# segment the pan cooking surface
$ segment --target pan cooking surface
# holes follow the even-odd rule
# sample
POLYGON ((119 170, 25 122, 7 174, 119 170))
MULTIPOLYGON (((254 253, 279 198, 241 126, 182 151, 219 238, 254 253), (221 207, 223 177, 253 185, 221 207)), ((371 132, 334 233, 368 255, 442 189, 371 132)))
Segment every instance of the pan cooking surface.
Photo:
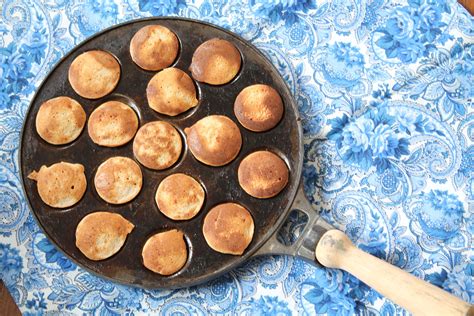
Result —
POLYGON ((26 195, 34 215, 50 240, 77 264, 99 275, 121 283, 148 288, 168 288, 188 286, 206 281, 237 266, 251 256, 275 231, 284 219, 297 190, 301 171, 301 137, 295 103, 282 77, 265 57, 254 47, 236 35, 211 25, 191 20, 172 18, 153 18, 130 22, 110 28, 81 44, 60 61, 47 77, 33 99, 25 121, 21 142, 20 156, 22 177, 26 195), (105 101, 116 100, 129 104, 138 114, 140 127, 149 121, 164 120, 174 125, 185 140, 183 130, 202 118, 212 114, 225 115, 237 123, 242 134, 243 144, 238 157, 229 164, 222 167, 209 167, 197 161, 185 145, 179 161, 171 168, 161 171, 150 170, 140 165, 143 175, 143 186, 139 195, 129 203, 122 205, 110 205, 100 198, 94 188, 93 179, 98 166, 107 159, 114 156, 125 156, 133 159, 132 141, 118 148, 105 148, 94 144, 88 135, 86 126, 79 138, 70 144, 62 146, 50 145, 41 139, 35 130, 35 118, 40 105, 45 101, 58 96, 70 96, 81 104, 89 117, 93 110, 105 101), (132 62, 129 52, 129 44, 132 37, 141 27, 150 24, 159 24, 167 27, 176 34, 180 42, 180 52, 173 66, 191 74, 188 70, 194 50, 203 42, 216 37, 231 41, 239 50, 242 56, 242 66, 237 77, 230 84, 215 86, 195 82, 199 97, 199 106, 173 118, 158 114, 148 107, 145 89, 155 72, 144 71, 132 62), (231 201, 239 203, 247 208, 253 216, 255 224, 254 238, 242 257, 221 254, 208 247, 201 230, 204 217, 214 205, 231 201), (90 261, 75 247, 75 229, 80 220, 86 215, 95 211, 109 211, 121 214, 136 226, 119 252, 110 258, 102 261, 90 261), (113 54, 121 63, 121 79, 113 93, 99 100, 86 100, 73 91, 67 79, 69 65, 80 53, 94 49, 104 50, 113 54), (44 165, 48 166, 60 161, 84 164, 88 184, 86 193, 79 203, 68 209, 55 209, 44 204, 37 193, 36 183, 26 178, 28 174, 44 165), (237 178, 237 169, 240 162, 247 154, 260 149, 269 149, 280 155, 287 163, 290 170, 290 178, 287 187, 274 198, 262 200, 251 197, 240 188, 237 178), (250 132, 239 124, 233 112, 233 104, 236 97, 243 88, 256 83, 263 83, 274 87, 280 94, 284 103, 285 111, 281 122, 272 130, 261 133, 250 132), (206 192, 206 199, 202 209, 196 217, 187 221, 174 221, 164 216, 157 208, 154 198, 158 184, 167 176, 178 172, 189 174, 201 182, 206 192), (141 250, 146 240, 152 235, 175 227, 184 232, 189 251, 188 261, 182 270, 172 276, 164 277, 148 270, 142 265, 141 250))

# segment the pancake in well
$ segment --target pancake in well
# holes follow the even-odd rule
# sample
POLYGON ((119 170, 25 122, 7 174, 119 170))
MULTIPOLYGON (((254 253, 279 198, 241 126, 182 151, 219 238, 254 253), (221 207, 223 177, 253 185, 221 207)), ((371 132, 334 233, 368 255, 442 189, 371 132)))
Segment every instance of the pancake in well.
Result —
POLYGON ((140 67, 146 70, 157 71, 170 66, 177 57, 179 49, 179 43, 175 34, 166 27, 159 25, 148 25, 138 30, 133 37, 130 44, 130 53, 133 61, 140 67))
POLYGON ((142 252, 143 263, 145 267, 154 272, 163 275, 170 275, 179 271, 185 264, 187 260, 188 252, 183 233, 178 230, 175 229, 156 234, 149 238, 144 245, 142 252))
POLYGON ((106 259, 117 253, 123 246, 129 233, 134 229, 134 225, 119 214, 103 211, 99 211, 87 215, 80 221, 76 229, 76 246, 86 257, 92 260, 101 260, 106 259))
POLYGON ((156 74, 149 82, 146 90, 147 94, 148 103, 151 108, 159 113, 165 114, 171 116, 175 116, 186 111, 191 108, 196 106, 198 103, 195 86, 191 78, 182 70, 175 68, 167 68, 156 74))
POLYGON ((237 74, 241 66, 241 56, 238 50, 233 44, 228 41, 216 38, 214 38, 203 43, 197 48, 193 55, 190 69, 195 80, 213 85, 219 85, 227 83, 233 79, 237 74))
POLYGON ((59 162, 48 167, 43 165, 38 172, 34 171, 27 178, 37 181, 37 186, 38 192, 43 202, 52 207, 59 208, 66 208, 71 206, 80 201, 86 191, 87 183, 83 165, 64 162, 59 162))
POLYGON ((146 124, 139 129, 133 143, 133 151, 135 156, 140 163, 146 167, 157 170, 165 169, 173 165, 179 159, 182 148, 182 143, 181 138, 177 130, 169 123, 161 121, 155 121, 146 124))
POLYGON ((98 99, 108 94, 113 91, 119 81, 121 72, 119 63, 111 54, 104 51, 96 50, 92 50, 83 53, 75 58, 73 62, 71 63, 68 74, 69 82, 76 93, 85 98, 92 99, 98 99))
POLYGON ((283 114, 283 105, 282 100, 277 91, 268 85, 257 84, 245 88, 240 92, 235 101, 234 106, 234 113, 241 124, 246 128, 252 131, 259 132, 266 131, 276 126, 281 119, 283 114))
POLYGON ((252 240, 254 232, 254 223, 251 215, 245 208, 235 203, 225 203, 216 206, 209 211, 204 220, 203 229, 203 233, 206 241, 211 248, 218 252, 227 254, 242 255, 252 240))
POLYGON ((193 218, 200 210, 204 202, 205 193, 200 183, 190 176, 180 173, 167 176, 159 185, 155 196, 155 200, 160 211, 166 216, 174 220, 187 220, 193 218))
POLYGON ((122 204, 130 201, 138 195, 142 187, 142 173, 138 164, 130 158, 124 157, 113 157, 108 159, 98 167, 94 180, 96 190, 100 197, 110 204, 122 204))
POLYGON ((253 153, 252 153, 243 159, 238 168, 238 177, 239 183, 245 192, 254 197, 259 198, 269 198, 278 194, 288 184, 289 173, 287 165, 280 157, 273 153, 268 151, 258 151, 253 153))
POLYGON ((107 147, 115 147, 123 145, 130 141, 134 136, 138 128, 138 119, 136 113, 127 105, 121 102, 115 101, 109 101, 104 103, 95 109, 90 116, 88 123, 88 132, 93 142, 99 145, 107 147))
POLYGON ((242 143, 241 133, 237 125, 232 120, 225 116, 213 115, 201 119, 192 126, 184 130, 187 136, 187 140, 189 148, 195 158, 205 164, 213 166, 221 166, 226 164, 233 160, 239 153, 242 143))
POLYGON ((69 143, 75 140, 80 134, 85 124, 86 118, 86 114, 80 104, 72 98, 61 96, 49 100, 41 104, 41 105, 36 116, 36 129, 41 138, 47 142, 54 145, 61 145, 69 143))

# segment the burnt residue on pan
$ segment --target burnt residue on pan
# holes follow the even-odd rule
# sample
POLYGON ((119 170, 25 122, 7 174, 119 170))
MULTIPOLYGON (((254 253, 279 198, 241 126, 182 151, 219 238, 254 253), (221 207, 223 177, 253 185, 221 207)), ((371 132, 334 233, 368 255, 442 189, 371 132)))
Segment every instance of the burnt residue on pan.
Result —
POLYGON ((81 44, 61 60, 46 78, 33 99, 23 127, 20 153, 21 173, 25 192, 31 208, 39 224, 52 242, 77 264, 103 277, 122 283, 147 288, 173 288, 189 286, 207 281, 245 261, 274 233, 286 217, 297 190, 301 172, 302 157, 301 132, 294 100, 282 77, 272 65, 257 49, 241 38, 227 31, 202 22, 176 18, 152 18, 130 22, 110 28, 81 44), (143 174, 143 187, 139 195, 129 203, 122 205, 110 205, 100 198, 94 188, 93 179, 98 166, 107 159, 114 156, 125 156, 133 159, 132 142, 117 148, 100 147, 93 143, 85 129, 74 142, 63 146, 52 146, 40 138, 35 129, 35 118, 40 105, 45 101, 56 96, 70 96, 83 105, 88 117, 94 109, 106 100, 117 100, 127 103, 137 112, 141 126, 150 121, 164 120, 176 127, 184 139, 183 130, 202 118, 212 114, 225 115, 233 120, 239 127, 242 134, 243 144, 239 155, 230 164, 220 167, 206 166, 195 159, 184 144, 182 156, 174 166, 162 171, 154 171, 141 166, 143 174), (232 42, 239 50, 242 56, 242 66, 237 77, 228 84, 216 86, 196 82, 199 99, 197 107, 175 117, 162 116, 148 107, 146 96, 146 86, 155 72, 142 70, 131 60, 129 49, 130 38, 142 27, 151 24, 158 24, 168 27, 179 37, 180 51, 174 66, 190 74, 189 68, 194 50, 204 41, 214 38, 221 38, 232 42), (201 230, 203 219, 211 207, 224 202, 236 202, 246 207, 252 214, 255 224, 255 235, 243 256, 224 255, 214 251, 207 245, 201 230), (136 226, 119 252, 111 258, 101 261, 90 261, 75 247, 75 229, 82 217, 92 212, 105 210, 119 213, 136 226), (112 53, 121 63, 121 78, 113 93, 99 100, 90 100, 82 98, 73 91, 67 80, 69 66, 76 56, 83 52, 96 49, 112 53), (44 165, 50 165, 60 161, 80 163, 84 165, 88 184, 87 191, 79 203, 68 209, 52 209, 42 202, 37 192, 36 183, 27 179, 28 174, 44 165), (290 171, 289 185, 277 196, 269 199, 256 199, 245 193, 238 184, 237 169, 241 160, 250 153, 263 148, 267 148, 279 154, 288 164, 290 171), (276 89, 281 95, 285 108, 283 119, 275 128, 263 133, 250 132, 238 123, 233 110, 234 101, 241 89, 256 83, 268 84, 276 89), (206 192, 205 202, 198 216, 186 221, 173 221, 162 214, 157 208, 154 197, 159 182, 170 174, 179 172, 190 174, 202 184, 206 192), (146 240, 155 233, 175 228, 184 232, 189 251, 188 261, 182 270, 171 276, 161 276, 150 271, 142 265, 141 250, 146 240))

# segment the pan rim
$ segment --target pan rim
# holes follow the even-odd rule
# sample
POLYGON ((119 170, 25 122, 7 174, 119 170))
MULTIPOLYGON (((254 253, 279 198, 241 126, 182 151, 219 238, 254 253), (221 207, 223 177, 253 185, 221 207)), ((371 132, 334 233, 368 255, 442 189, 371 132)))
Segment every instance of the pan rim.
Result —
POLYGON ((99 273, 77 262, 73 257, 68 254, 53 240, 49 236, 32 207, 26 191, 25 178, 23 171, 22 155, 23 149, 23 141, 26 123, 38 94, 52 74, 61 64, 81 47, 90 41, 112 30, 131 24, 139 22, 148 22, 168 20, 191 22, 211 27, 221 31, 240 41, 240 43, 248 47, 267 62, 272 69, 282 77, 282 75, 266 55, 254 45, 239 35, 212 23, 190 18, 175 16, 167 16, 165 17, 149 17, 129 20, 109 27, 85 39, 76 45, 55 63, 36 90, 30 101, 24 117, 20 134, 20 140, 18 148, 18 164, 21 181, 22 191, 28 207, 35 221, 50 242, 67 258, 78 267, 94 275, 115 283, 144 289, 174 289, 194 286, 215 279, 224 274, 249 261, 254 255, 273 235, 277 233, 286 220, 298 190, 302 175, 303 163, 303 137, 302 126, 296 101, 287 82, 282 78, 283 82, 288 94, 291 96, 289 105, 294 113, 296 118, 295 122, 298 136, 298 161, 294 162, 293 179, 294 183, 288 183, 292 191, 288 194, 289 198, 287 204, 283 207, 280 215, 273 227, 263 234, 260 241, 242 255, 237 257, 231 264, 225 265, 212 273, 194 277, 189 279, 189 281, 177 286, 151 287, 122 281, 99 273))

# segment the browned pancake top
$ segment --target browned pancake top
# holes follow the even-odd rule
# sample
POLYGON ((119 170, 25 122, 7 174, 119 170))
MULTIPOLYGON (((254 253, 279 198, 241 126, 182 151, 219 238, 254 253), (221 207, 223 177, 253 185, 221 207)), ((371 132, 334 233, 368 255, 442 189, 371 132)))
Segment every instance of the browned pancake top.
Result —
POLYGON ((192 62, 190 68, 193 78, 198 81, 214 85, 218 85, 227 83, 233 79, 237 74, 241 66, 241 56, 234 44, 222 39, 214 38, 203 43, 197 48, 193 55, 192 62))
POLYGON ((133 151, 135 156, 140 163, 146 167, 153 169, 160 170, 165 169, 171 166, 179 159, 182 148, 182 142, 178 132, 171 124, 161 121, 155 121, 146 124, 139 129, 133 143, 133 151))
POLYGON ((140 67, 146 70, 157 71, 170 66, 177 57, 179 49, 179 43, 175 34, 166 27, 159 25, 147 25, 136 32, 130 43, 130 53, 133 61, 140 67))
POLYGON ((130 141, 134 136, 138 128, 138 118, 135 112, 127 105, 118 101, 109 101, 104 103, 95 109, 90 116, 88 123, 88 132, 93 142, 99 145, 107 147, 115 147, 123 145, 130 141))
POLYGON ((180 173, 176 174, 173 174, 165 178, 159 185, 155 196, 155 200, 160 211, 168 217, 174 220, 187 220, 193 218, 200 210, 204 202, 205 193, 201 185, 194 179, 190 176, 180 173))
POLYGON ((118 62, 111 54, 104 51, 96 50, 91 50, 83 53, 75 58, 70 67, 68 75, 69 81, 72 87, 76 93, 85 98, 92 99, 97 99, 106 95, 113 91, 117 84, 120 78, 120 66, 118 62))
POLYGON ((258 198, 269 198, 275 196, 285 187, 288 182, 289 174, 288 168, 285 162, 280 157, 273 153, 268 151, 258 151, 249 155, 242 160, 238 169, 238 179, 241 186, 249 195, 258 198))
POLYGON ((205 164, 213 166, 221 166, 226 164, 233 160, 239 153, 242 143, 242 139, 240 131, 238 127, 232 120, 225 116, 217 115, 213 115, 201 119, 192 126, 184 130, 187 136, 188 146, 192 153, 197 159, 205 164))
POLYGON ((245 208, 235 203, 224 203, 214 207, 209 211, 204 220, 203 229, 204 236, 209 246, 216 251, 223 253, 237 255, 241 255, 249 245, 253 237, 254 231, 254 223, 251 215, 245 208))
POLYGON ((148 102, 149 106, 154 110, 160 113, 172 116, 180 114, 197 105, 198 101, 194 84, 191 78, 182 70, 175 68, 167 68, 156 74, 150 81, 146 90, 148 102))
POLYGON ((282 100, 277 91, 268 85, 257 84, 245 88, 240 92, 235 101, 234 106, 234 113, 241 124, 246 128, 252 131, 259 132, 266 131, 276 126, 281 119, 283 114, 283 105, 282 100))
POLYGON ((188 252, 183 233, 178 230, 175 229, 156 234, 149 238, 144 245, 142 252, 143 263, 145 267, 154 272, 163 275, 170 275, 180 270, 186 264, 188 252))
POLYGON ((80 104, 72 98, 61 96, 49 100, 41 104, 36 117, 36 129, 41 138, 53 145, 60 145, 69 143, 76 139, 80 134, 85 124, 86 118, 86 114, 80 104))
POLYGON ((138 164, 130 158, 124 157, 113 157, 108 159, 98 167, 94 180, 96 190, 100 197, 110 204, 120 204, 128 202, 137 196, 141 189, 142 185, 142 173, 138 164))
POLYGON ((66 208, 75 204, 81 199, 85 192, 87 184, 83 165, 64 162, 52 164, 50 167, 42 166, 38 172, 34 171, 27 177, 33 180, 37 181, 37 186, 38 192, 43 202, 50 206, 58 208, 66 208))
POLYGON ((99 211, 87 215, 80 221, 76 229, 76 246, 86 257, 92 260, 102 260, 110 257, 118 252, 124 244, 128 234, 133 230, 134 226, 133 224, 119 214, 103 211, 99 211))

